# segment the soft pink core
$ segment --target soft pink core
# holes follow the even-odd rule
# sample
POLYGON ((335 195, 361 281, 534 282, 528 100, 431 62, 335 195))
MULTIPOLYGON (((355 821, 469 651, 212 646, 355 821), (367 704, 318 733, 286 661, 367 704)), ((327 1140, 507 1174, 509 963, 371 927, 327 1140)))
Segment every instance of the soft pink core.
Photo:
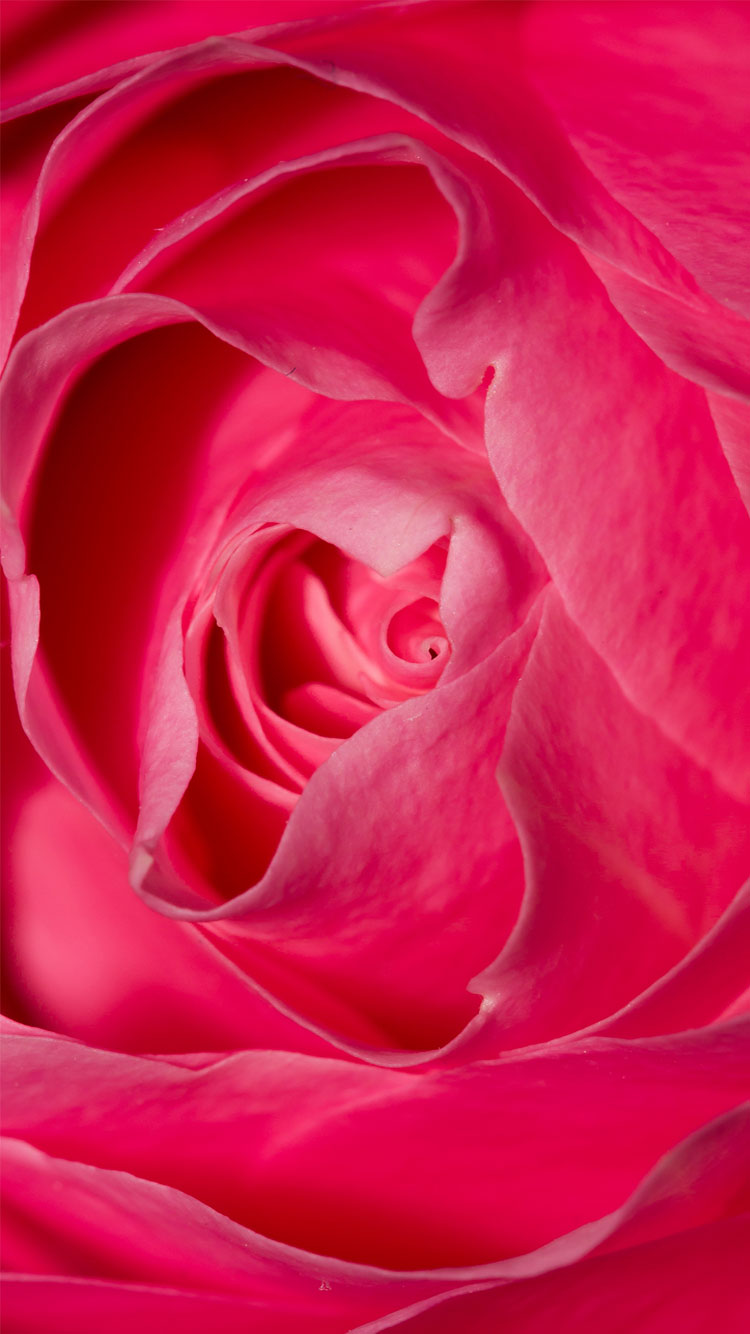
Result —
POLYGON ((233 540, 230 552, 219 561, 195 605, 187 645, 202 644, 202 667, 189 674, 200 695, 203 738, 214 749, 217 743, 243 765, 298 793, 311 773, 345 739, 384 710, 434 688, 450 657, 450 642, 440 619, 439 599, 447 552, 440 543, 387 578, 309 533, 278 525, 268 525, 233 540))

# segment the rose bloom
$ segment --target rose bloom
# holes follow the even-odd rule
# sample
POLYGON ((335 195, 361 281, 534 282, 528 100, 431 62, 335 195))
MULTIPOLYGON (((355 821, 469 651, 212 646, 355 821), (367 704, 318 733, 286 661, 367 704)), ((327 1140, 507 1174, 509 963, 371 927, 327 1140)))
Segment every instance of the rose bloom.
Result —
POLYGON ((8 1333, 123 1334, 132 1330, 269 1334, 738 1331, 748 1328, 750 888, 748 873, 750 622, 748 8, 742 4, 448 2, 6 0, 4 7, 3 559, 9 616, 5 657, 4 1312, 8 1333))

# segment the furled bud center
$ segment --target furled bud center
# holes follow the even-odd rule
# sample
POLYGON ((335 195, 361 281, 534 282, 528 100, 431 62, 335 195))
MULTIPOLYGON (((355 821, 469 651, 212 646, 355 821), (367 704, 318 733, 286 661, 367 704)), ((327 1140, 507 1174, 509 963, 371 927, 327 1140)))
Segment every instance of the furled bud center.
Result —
POLYGON ((267 525, 240 540, 214 573, 210 588, 197 602, 187 643, 202 644, 203 666, 200 687, 205 709, 203 720, 219 743, 244 765, 298 791, 316 767, 345 739, 380 712, 433 688, 450 657, 450 644, 440 618, 439 599, 446 558, 446 545, 439 543, 387 578, 309 533, 278 525, 267 525))

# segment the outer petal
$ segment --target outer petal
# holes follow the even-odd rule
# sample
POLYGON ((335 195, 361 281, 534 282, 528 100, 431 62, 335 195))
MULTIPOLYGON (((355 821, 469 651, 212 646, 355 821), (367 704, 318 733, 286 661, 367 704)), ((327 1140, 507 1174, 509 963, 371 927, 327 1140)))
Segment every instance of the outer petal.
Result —
POLYGON ((678 8, 668 3, 609 3, 603 6, 585 2, 564 5, 540 3, 527 8, 522 40, 531 77, 553 107, 583 160, 617 200, 643 221, 708 291, 733 308, 750 314, 750 291, 742 250, 750 222, 750 165, 747 140, 747 69, 750 52, 750 25, 744 4, 695 2, 678 8))
POLYGON ((343 1321, 352 1317, 332 1317, 318 1308, 313 1297, 305 1308, 298 1302, 288 1301, 282 1292, 256 1299, 208 1293, 138 1283, 6 1274, 3 1280, 3 1308, 7 1326, 21 1334, 47 1334, 52 1327, 60 1334, 100 1334, 105 1327, 110 1334, 130 1334, 136 1326, 146 1334, 165 1328, 179 1328, 182 1334, 246 1334, 249 1328, 256 1334, 297 1334, 302 1324, 314 1334, 332 1334, 345 1328, 343 1321))
MULTIPOLYGON (((562 233, 574 238, 629 322, 668 362, 702 383, 727 383, 747 393, 747 326, 705 294, 660 240, 618 202, 582 162, 556 120, 542 103, 528 76, 537 73, 533 54, 524 70, 524 38, 529 16, 519 7, 464 4, 458 8, 415 9, 399 19, 399 47, 378 34, 378 17, 364 15, 359 25, 314 33, 281 32, 257 38, 262 46, 273 47, 301 68, 406 107, 463 147, 485 158, 522 189, 562 233), (421 71, 417 87, 411 73, 416 63, 421 71)), ((727 171, 721 130, 712 145, 713 156, 721 161, 735 198, 742 189, 741 150, 745 102, 735 80, 734 93, 734 156, 727 171)), ((679 65, 682 32, 669 9, 670 23, 661 23, 670 61, 679 65)), ((585 21, 577 25, 583 30, 584 61, 597 62, 599 52, 586 53, 585 21)), ((559 44, 551 42, 551 64, 559 66, 559 44)), ((608 19, 589 7, 591 13, 606 31, 608 19)), ((717 81, 706 79, 709 107, 717 81)), ((596 107, 591 111, 589 128, 598 124, 596 107)), ((714 126, 710 111, 699 127, 714 126)), ((667 162, 673 160, 667 128, 667 162)), ((726 54, 718 41, 719 61, 726 54)), ((647 137, 649 119, 642 118, 647 137)), ((643 65, 641 47, 634 46, 643 65)), ((629 92, 637 82, 631 74, 629 92)), ((619 13, 629 16, 627 5, 619 13)))
MULTIPOLYGON (((164 324, 194 320, 196 312, 175 302, 133 293, 90 307, 76 307, 21 342, 5 377, 4 404, 6 534, 4 560, 11 583, 16 689, 24 718, 29 697, 34 741, 52 767, 120 832, 131 822, 135 798, 134 747, 144 670, 155 668, 165 625, 196 561, 200 560, 238 487, 248 479, 247 413, 257 422, 257 440, 266 458, 274 456, 274 436, 297 415, 305 391, 277 380, 274 392, 255 384, 257 368, 221 343, 189 329, 153 335, 150 346, 132 339, 83 377, 68 400, 44 455, 43 482, 31 511, 21 512, 51 424, 77 371, 121 341, 164 324), (54 686, 35 662, 38 629, 38 571, 51 590, 45 595, 49 641, 44 648, 53 670, 54 686), (59 722, 61 702, 84 725, 89 756, 67 739, 59 722), (94 568, 89 561, 92 515, 104 525, 100 545, 102 558, 94 568), (189 401, 182 391, 187 365, 200 363, 189 401), (69 524, 81 512, 86 544, 75 543, 69 524), (32 537, 32 573, 28 575, 20 519, 26 543, 32 537), (186 551, 183 538, 192 516, 198 530, 186 551), (130 543, 135 520, 146 542, 130 543), (147 644, 157 645, 150 666, 144 663, 147 644), (79 451, 83 439, 90 453, 84 464, 79 451), (59 505, 60 487, 69 495, 66 506, 59 505), (157 634, 143 613, 162 624, 157 634), (182 563, 165 578, 178 553, 182 563), (113 400, 121 405, 114 418, 110 414, 113 400), (102 616, 112 620, 103 634, 102 616)), ((316 387, 333 392, 348 384, 353 359, 333 353, 316 361, 316 387)), ((399 397, 381 373, 373 373, 359 360, 359 392, 399 397)), ((180 718, 179 734, 189 742, 191 719, 178 700, 179 680, 171 693, 180 718)), ((415 389, 438 406, 414 351, 415 389)), ((173 779, 182 789, 194 762, 194 752, 173 779)), ((282 349, 283 370, 290 367, 282 349)))
POLYGON ((420 300, 445 269, 452 253, 454 221, 424 170, 410 171, 426 154, 419 144, 399 136, 379 136, 274 167, 253 180, 242 182, 175 221, 133 261, 114 289, 135 285, 166 294, 200 311, 208 324, 228 331, 231 339, 317 391, 342 399, 404 398, 430 413, 440 412, 413 344, 411 322, 420 300), (302 242, 305 248, 304 264, 289 264, 302 242))
POLYGON ((126 855, 86 809, 61 785, 49 782, 26 801, 14 826, 6 822, 9 850, 5 889, 6 935, 13 939, 6 963, 7 982, 13 987, 14 1010, 30 1023, 50 1027, 98 1045, 133 1051, 211 1050, 252 1046, 324 1051, 323 1044, 256 992, 193 925, 169 922, 143 904, 128 884, 126 855))
MULTIPOLYGON (((529 1297, 534 1311, 535 1276, 549 1274, 549 1282, 581 1279, 585 1286, 593 1279, 585 1256, 615 1251, 608 1271, 632 1273, 631 1256, 648 1274, 651 1255, 670 1251, 668 1242, 705 1236, 714 1220, 729 1219, 746 1207, 747 1117, 740 1111, 719 1118, 668 1152, 621 1209, 531 1254, 481 1267, 400 1274, 306 1254, 243 1229, 182 1193, 118 1172, 52 1159, 19 1142, 8 1141, 4 1182, 9 1207, 4 1216, 8 1230, 7 1265, 26 1269, 32 1297, 20 1301, 34 1330, 41 1315, 33 1300, 44 1300, 43 1286, 30 1275, 50 1272, 92 1276, 75 1283, 76 1293, 60 1289, 67 1303, 61 1310, 87 1310, 87 1298, 96 1305, 102 1278, 125 1280, 124 1302, 138 1303, 140 1285, 157 1282, 177 1289, 189 1286, 200 1304, 209 1292, 234 1293, 284 1316, 291 1305, 301 1317, 321 1318, 324 1328, 343 1333, 355 1321, 383 1315, 382 1329, 435 1306, 434 1295, 446 1291, 448 1330, 453 1298, 483 1288, 509 1301, 517 1291, 522 1310, 529 1297), (91 1217, 97 1218, 97 1232, 91 1235, 91 1217)), ((540 1279, 542 1300, 548 1280, 540 1279)))
POLYGON ((4 941, 3 1010, 27 1022, 64 1032, 100 1046, 139 1051, 205 1049, 272 1044, 297 1050, 325 1051, 321 1042, 263 998, 244 976, 239 975, 194 927, 168 922, 142 904, 127 882, 127 856, 89 812, 63 786, 56 784, 23 733, 15 711, 7 649, 2 653, 3 725, 2 774, 4 842, 2 855, 4 941))
POLYGON ((7 1139, 3 1143, 5 1210, 5 1263, 8 1270, 32 1276, 50 1274, 190 1290, 201 1295, 234 1294, 263 1310, 295 1311, 301 1324, 324 1315, 323 1327, 343 1333, 354 1319, 365 1319, 390 1309, 415 1288, 420 1296, 442 1286, 429 1279, 408 1287, 392 1274, 378 1274, 320 1256, 307 1255, 253 1234, 179 1191, 139 1180, 129 1174, 51 1158, 19 1141, 7 1139))
MULTIPOLYGON (((549 1261, 576 1227, 588 1236, 597 1220, 622 1207, 664 1153, 716 1116, 734 1109, 750 1090, 746 1060, 748 1025, 737 1021, 709 1032, 637 1043, 594 1038, 549 1051, 414 1074, 283 1052, 240 1053, 186 1064, 101 1053, 44 1035, 6 1037, 5 1131, 53 1155, 124 1171, 184 1192, 267 1238, 348 1261, 432 1273, 443 1280, 460 1266, 499 1265, 497 1277, 541 1272, 545 1256, 536 1249, 550 1243, 549 1261)), ((739 1120, 718 1138, 690 1149, 672 1179, 666 1167, 662 1184, 685 1191, 685 1175, 697 1160, 698 1197, 667 1206, 655 1196, 625 1228, 621 1244, 633 1244, 730 1212, 746 1168, 747 1122, 739 1120)), ((611 1227, 602 1225, 588 1245, 608 1246, 611 1227)))
POLYGON ((750 792, 750 772, 744 737, 750 701, 746 664, 750 659, 750 628, 744 611, 750 601, 750 525, 726 464, 703 393, 667 370, 622 323, 576 250, 511 197, 513 227, 507 227, 496 191, 484 198, 471 230, 474 240, 420 310, 416 332, 436 384, 445 392, 467 392, 491 361, 497 370, 487 400, 487 444, 498 480, 510 506, 536 544, 569 611, 635 704, 736 796, 750 792), (452 357, 451 332, 461 325, 461 310, 465 334, 452 357), (499 255, 490 237, 504 234, 506 247, 499 255))
MULTIPOLYGON (((313 78, 275 61, 270 69, 266 51, 217 40, 186 52, 166 56, 103 95, 74 117, 55 141, 43 165, 33 199, 20 226, 14 263, 23 289, 28 271, 29 284, 21 317, 22 332, 71 304, 104 294, 119 275, 151 241, 159 241, 166 226, 216 195, 286 162, 349 144, 374 134, 398 129, 422 134, 426 128, 401 109, 313 78), (59 266, 60 253, 85 256, 85 262, 59 266)), ((26 124, 54 114, 48 110, 14 123, 7 132, 18 141, 21 162, 34 150, 26 124)), ((441 240, 430 227, 431 245, 441 240)))
MULTIPOLYGON (((509 1045, 548 1039, 606 1017, 664 975, 692 947, 730 905, 744 878, 748 809, 727 797, 712 780, 627 702, 604 665, 567 618, 556 594, 549 594, 538 638, 515 698, 498 776, 524 848, 526 890, 522 914, 502 956, 478 982, 495 1007, 495 1022, 509 1045)), ((737 995, 745 979, 747 963, 739 935, 729 946, 737 995)))
POLYGON ((709 1023, 729 1013, 739 1014, 747 1011, 750 1000, 747 985, 750 950, 750 883, 746 883, 714 927, 684 959, 638 998, 602 1024, 595 1026, 595 1031, 626 1037, 679 1031, 709 1023))
POLYGON ((709 394, 708 398, 711 414, 728 463, 740 494, 744 501, 746 507, 750 512, 750 404, 728 399, 715 394, 709 394))
POLYGON ((411 6, 398 19, 399 44, 385 39, 384 25, 393 26, 387 11, 364 13, 357 24, 309 32, 291 30, 254 36, 260 46, 284 53, 289 60, 321 77, 385 98, 414 111, 459 144, 492 163, 521 188, 561 230, 593 253, 657 287, 684 286, 685 274, 652 234, 612 197, 581 160, 556 119, 534 89, 524 69, 522 41, 524 10, 521 6, 467 3, 456 6, 411 6), (413 78, 415 66, 421 71, 418 82, 413 78))
POLYGON ((4 381, 6 459, 4 473, 6 513, 4 562, 10 581, 14 672, 19 708, 36 746, 53 768, 121 833, 133 818, 137 797, 137 733, 145 654, 164 566, 189 514, 208 425, 248 362, 205 335, 196 341, 188 329, 155 335, 145 348, 136 341, 105 361, 95 387, 85 381, 58 423, 60 448, 45 453, 45 469, 30 513, 25 501, 51 417, 56 413, 70 378, 93 353, 104 353, 124 335, 189 317, 189 312, 151 298, 131 297, 93 318, 88 308, 76 308, 40 338, 20 347, 4 381), (38 573, 46 589, 42 661, 35 661, 38 573), (185 366, 200 361, 190 402, 183 393, 185 366), (75 716, 78 741, 72 741, 59 714, 75 716), (139 374, 142 395, 133 399, 127 371, 139 374), (89 555, 94 546, 100 555, 94 564, 89 555), (192 445, 192 469, 186 466, 192 445), (102 698, 102 682, 111 693, 102 698))
POLYGON ((155 54, 221 33, 236 31, 260 25, 284 25, 304 19, 330 18, 357 9, 361 0, 336 0, 335 5, 317 0, 193 0, 187 5, 171 0, 151 0, 144 8, 114 7, 109 0, 89 0, 81 11, 61 0, 46 0, 29 5, 26 0, 7 0, 4 17, 7 40, 4 98, 5 106, 54 100, 55 91, 77 82, 91 89, 105 87, 132 70, 152 61, 155 54))
POLYGON ((476 1334, 495 1334, 499 1328, 511 1328, 519 1334, 545 1334, 549 1327, 550 1311, 554 1311, 555 1328, 567 1334, 596 1334, 605 1328, 613 1334, 628 1334, 636 1328, 644 1334, 662 1334, 666 1328, 697 1331, 718 1325, 727 1334, 742 1334, 750 1317, 750 1304, 745 1289, 747 1247, 750 1242, 750 1214, 740 1218, 719 1222, 611 1256, 589 1260, 538 1278, 511 1285, 434 1299, 358 1327, 352 1334, 381 1334, 390 1329, 404 1330, 406 1334, 462 1334, 469 1328, 476 1334))

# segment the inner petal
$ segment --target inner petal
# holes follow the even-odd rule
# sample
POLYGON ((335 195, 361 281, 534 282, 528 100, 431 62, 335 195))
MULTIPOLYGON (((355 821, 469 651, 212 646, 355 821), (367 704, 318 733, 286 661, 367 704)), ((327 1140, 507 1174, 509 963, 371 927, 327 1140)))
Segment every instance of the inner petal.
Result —
POLYGON ((383 711, 435 687, 450 655, 450 642, 440 619, 439 600, 447 553, 442 545, 431 548, 392 576, 384 576, 309 533, 282 525, 266 524, 243 535, 235 534, 226 555, 215 562, 208 586, 199 593, 185 647, 196 642, 188 656, 195 667, 202 661, 202 682, 192 673, 192 688, 204 702, 199 715, 209 749, 248 766, 252 776, 272 776, 294 803, 310 776, 342 742, 383 711))
POLYGON ((390 650, 406 663, 422 664, 435 660, 448 650, 448 640, 440 619, 438 604, 433 598, 423 597, 405 605, 392 616, 386 630, 386 642, 390 650))

